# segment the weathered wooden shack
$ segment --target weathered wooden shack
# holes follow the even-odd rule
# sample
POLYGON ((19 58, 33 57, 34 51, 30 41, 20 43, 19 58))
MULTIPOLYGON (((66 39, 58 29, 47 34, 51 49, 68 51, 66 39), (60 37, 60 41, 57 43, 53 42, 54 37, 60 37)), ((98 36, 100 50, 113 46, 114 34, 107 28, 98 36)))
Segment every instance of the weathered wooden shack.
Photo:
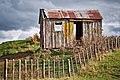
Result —
POLYGON ((82 38, 87 37, 91 40, 94 34, 95 35, 102 35, 102 19, 103 19, 101 15, 98 10, 48 10, 40 9, 39 17, 40 31, 40 46, 42 49, 45 48, 50 48, 48 49, 55 48, 60 48, 61 46, 64 47, 68 48, 72 47, 72 42, 75 40, 80 40, 82 38))

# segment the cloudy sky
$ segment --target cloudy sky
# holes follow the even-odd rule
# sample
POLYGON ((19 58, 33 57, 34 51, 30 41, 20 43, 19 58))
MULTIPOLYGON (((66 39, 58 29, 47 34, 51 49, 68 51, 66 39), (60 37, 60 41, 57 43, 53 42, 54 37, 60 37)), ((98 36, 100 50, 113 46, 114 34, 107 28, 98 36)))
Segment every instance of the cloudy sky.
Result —
POLYGON ((81 10, 88 9, 96 9, 100 11, 104 19, 103 20, 103 34, 106 35, 119 35, 120 37, 120 0, 0 0, 0 43, 6 41, 11 40, 24 39, 27 37, 31 36, 36 33, 39 33, 39 26, 38 22, 39 10, 40 8, 49 9, 83 9, 81 10))

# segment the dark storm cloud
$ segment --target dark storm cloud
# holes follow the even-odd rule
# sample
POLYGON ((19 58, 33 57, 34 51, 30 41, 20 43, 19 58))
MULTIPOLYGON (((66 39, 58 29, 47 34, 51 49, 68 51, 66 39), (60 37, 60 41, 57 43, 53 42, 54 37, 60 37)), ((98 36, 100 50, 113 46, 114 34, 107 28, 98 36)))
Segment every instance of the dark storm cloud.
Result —
POLYGON ((65 8, 70 9, 84 9, 87 8, 85 9, 89 8, 90 6, 92 7, 91 1, 92 2, 94 1, 84 0, 51 0, 52 3, 56 6, 60 8, 67 9, 65 8), (89 7, 88 7, 88 6, 89 6, 89 7))
POLYGON ((100 0, 108 3, 120 3, 120 0, 100 0))
POLYGON ((114 28, 110 31, 119 32, 120 32, 120 28, 114 28))
POLYGON ((54 9, 52 8, 59 9, 98 9, 102 15, 103 17, 103 33, 106 35, 116 35, 116 34, 120 35, 120 0, 0 0, 0 42, 9 40, 13 40, 22 39, 32 35, 37 32, 39 32, 39 27, 33 27, 37 25, 38 25, 39 11, 40 8, 49 9, 54 9), (111 32, 113 33, 110 33, 111 32))
POLYGON ((116 27, 111 25, 111 27, 109 24, 109 30, 115 32, 120 32, 120 27, 116 27))
POLYGON ((0 3, 0 30, 5 30, 18 29, 22 29, 24 30, 29 28, 29 26, 33 26, 37 24, 38 24, 38 15, 39 9, 43 7, 46 8, 52 8, 55 6, 50 2, 48 0, 48 2, 44 0, 1 0, 0 3))
POLYGON ((112 1, 114 0, 98 0, 100 1, 96 0, 92 1, 84 0, 1 0, 0 3, 0 30, 1 30, 22 29, 24 30, 29 28, 29 26, 33 26, 37 24, 38 24, 38 20, 39 10, 41 8, 60 8, 65 9, 63 8, 67 9, 65 8, 72 9, 99 9, 101 12, 105 20, 103 21, 107 22, 116 21, 114 20, 120 21, 119 16, 120 18, 120 8, 117 8, 115 7, 117 6, 119 7, 119 5, 118 5, 120 1, 118 0, 112 1))

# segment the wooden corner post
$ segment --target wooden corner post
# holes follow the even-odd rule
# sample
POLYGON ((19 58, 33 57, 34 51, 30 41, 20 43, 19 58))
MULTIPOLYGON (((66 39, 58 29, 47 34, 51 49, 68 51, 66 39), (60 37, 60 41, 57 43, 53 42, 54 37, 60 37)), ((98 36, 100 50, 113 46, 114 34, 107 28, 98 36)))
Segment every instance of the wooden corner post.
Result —
POLYGON ((44 9, 40 9, 40 13, 39 17, 40 21, 39 19, 40 27, 40 48, 43 49, 44 47, 44 42, 43 29, 43 20, 44 16, 43 13, 44 9))

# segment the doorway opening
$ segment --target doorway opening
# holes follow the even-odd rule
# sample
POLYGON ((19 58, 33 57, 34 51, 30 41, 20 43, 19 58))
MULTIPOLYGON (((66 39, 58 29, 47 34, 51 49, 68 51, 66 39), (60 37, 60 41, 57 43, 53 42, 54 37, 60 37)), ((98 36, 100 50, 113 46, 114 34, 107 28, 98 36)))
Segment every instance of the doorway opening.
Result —
POLYGON ((80 40, 81 38, 82 36, 83 38, 83 22, 75 22, 76 26, 76 40, 80 40))

